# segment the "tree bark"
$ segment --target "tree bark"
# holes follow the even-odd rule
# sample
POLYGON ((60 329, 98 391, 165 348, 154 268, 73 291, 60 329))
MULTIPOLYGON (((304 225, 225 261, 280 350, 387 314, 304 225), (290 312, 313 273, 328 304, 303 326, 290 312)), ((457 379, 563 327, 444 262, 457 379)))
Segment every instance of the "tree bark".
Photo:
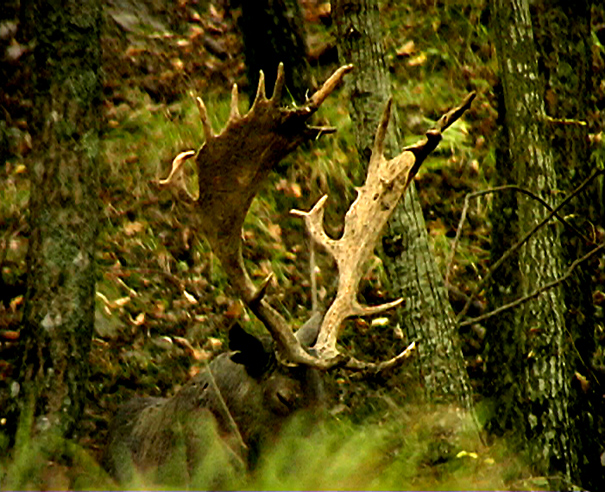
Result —
MULTIPOLYGON (((417 367, 426 396, 433 401, 455 402, 466 408, 471 408, 471 391, 461 350, 455 321, 445 285, 429 245, 426 227, 413 182, 388 224, 383 242, 384 264, 391 281, 394 295, 405 299, 405 307, 401 308, 401 323, 410 339, 418 339, 417 367)), ((341 63, 352 63, 356 66, 352 74, 351 91, 352 117, 356 131, 357 149, 363 165, 367 165, 376 128, 385 104, 392 92, 385 62, 377 0, 339 0, 332 3, 338 31, 338 49, 341 63)), ((388 148, 392 154, 399 149, 397 116, 391 122, 388 148)))
MULTIPOLYGON (((578 439, 570 414, 570 383, 572 376, 568 360, 571 347, 566 335, 564 293, 560 284, 519 308, 509 315, 495 320, 489 332, 488 364, 492 366, 495 401, 492 429, 517 431, 538 472, 553 478, 552 487, 567 489, 578 477, 578 439)), ((558 188, 553 157, 546 134, 547 122, 527 0, 492 0, 492 10, 495 21, 496 42, 505 109, 504 124, 509 163, 513 165, 508 169, 514 181, 553 204, 558 188)), ((546 226, 541 229, 520 249, 514 276, 515 297, 521 297, 562 275, 562 251, 558 227, 546 226)), ((512 237, 528 230, 544 218, 547 212, 523 194, 516 197, 516 214, 507 217, 508 222, 516 215, 516 221, 498 224, 495 228, 512 237)), ((511 285, 500 284, 495 288, 502 293, 510 292, 511 285)), ((494 236, 493 243, 498 244, 499 238, 494 236)))
MULTIPOLYGON (((565 192, 573 190, 593 172, 594 165, 590 158, 589 137, 590 127, 589 114, 597 108, 590 108, 592 94, 591 13, 591 2, 587 0, 568 2, 562 0, 537 1, 532 17, 541 75, 545 82, 544 97, 547 119, 546 132, 551 146, 560 189, 565 192)), ((574 349, 569 352, 567 359, 574 372, 590 382, 590 389, 586 391, 578 381, 571 388, 570 412, 581 443, 583 458, 580 467, 582 486, 592 490, 605 490, 605 478, 599 461, 603 439, 605 409, 598 379, 593 373, 590 364, 596 350, 594 308, 592 298, 593 287, 591 275, 598 267, 598 258, 593 263, 576 268, 573 276, 563 284, 566 307, 565 324, 573 342, 574 349)), ((586 192, 576 197, 564 211, 564 215, 575 222, 576 226, 588 236, 592 235, 595 224, 601 223, 597 187, 594 183, 586 192)), ((586 254, 592 246, 565 228, 561 235, 565 265, 569 266, 575 259, 586 254)))
POLYGON ((267 92, 269 98, 272 93, 276 78, 278 64, 284 62, 287 92, 295 102, 301 103, 305 101, 309 91, 312 91, 310 68, 306 57, 307 51, 300 7, 297 0, 241 0, 242 12, 239 22, 244 41, 244 50, 249 84, 247 90, 251 103, 255 96, 259 78, 259 71, 264 70, 267 92))
POLYGON ((33 157, 29 170, 31 178, 30 213, 30 234, 27 287, 21 334, 21 362, 16 386, 18 406, 22 414, 30 402, 35 401, 36 429, 41 432, 51 428, 68 437, 72 433, 84 406, 89 352, 93 330, 95 297, 95 243, 99 226, 99 162, 100 47, 101 1, 78 2, 71 0, 33 0, 21 4, 34 24, 30 27, 36 38, 34 80, 35 93, 31 128, 34 135, 33 157))

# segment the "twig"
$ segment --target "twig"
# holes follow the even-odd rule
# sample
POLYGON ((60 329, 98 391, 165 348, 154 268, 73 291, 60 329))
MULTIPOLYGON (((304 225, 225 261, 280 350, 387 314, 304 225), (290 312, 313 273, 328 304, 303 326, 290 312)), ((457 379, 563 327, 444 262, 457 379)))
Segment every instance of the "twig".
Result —
POLYGON ((565 274, 561 277, 540 287, 529 294, 489 312, 475 318, 470 319, 463 322, 459 323, 459 327, 468 326, 480 322, 513 308, 538 296, 545 291, 554 287, 568 279, 573 271, 577 266, 590 258, 605 247, 605 243, 602 243, 582 257, 576 260, 570 265, 565 274))
POLYGON ((565 205, 573 198, 577 195, 595 178, 600 175, 605 173, 603 170, 597 170, 591 175, 563 200, 539 223, 528 232, 516 243, 504 253, 500 259, 492 266, 484 278, 479 281, 478 285, 474 289, 461 312, 457 315, 456 319, 458 323, 467 312, 476 295, 491 278, 497 269, 538 230, 543 226, 565 205))
POLYGON ((314 314, 318 312, 318 300, 317 281, 315 269, 316 268, 315 245, 315 241, 311 234, 309 234, 309 265, 310 273, 311 293, 311 297, 312 307, 311 312, 314 314))
MULTIPOLYGON (((470 199, 489 194, 507 190, 513 190, 527 195, 540 203, 552 213, 554 209, 541 197, 528 190, 515 185, 504 185, 497 187, 491 188, 467 194, 465 198, 464 204, 460 219, 458 224, 455 238, 452 246, 452 250, 446 271, 445 281, 446 285, 449 284, 449 280, 456 251, 461 235, 462 229, 466 219, 467 212, 469 207, 470 199)), ((557 213, 554 213, 554 217, 588 244, 597 244, 587 237, 572 224, 567 221, 557 213)))
MULTIPOLYGON (((217 384, 211 369, 207 361, 205 361, 206 371, 208 372, 211 383, 229 423, 233 430, 237 438, 238 443, 243 451, 247 452, 249 448, 245 443, 241 434, 239 428, 232 415, 227 405, 217 384)), ((244 465, 243 460, 240 459, 244 465)))
POLYGON ((130 273, 133 272, 144 274, 158 274, 163 276, 172 283, 181 292, 186 290, 183 282, 176 276, 168 272, 158 269, 149 268, 131 267, 126 268, 122 267, 120 268, 111 268, 107 269, 104 273, 118 277, 126 276, 130 276, 130 273))

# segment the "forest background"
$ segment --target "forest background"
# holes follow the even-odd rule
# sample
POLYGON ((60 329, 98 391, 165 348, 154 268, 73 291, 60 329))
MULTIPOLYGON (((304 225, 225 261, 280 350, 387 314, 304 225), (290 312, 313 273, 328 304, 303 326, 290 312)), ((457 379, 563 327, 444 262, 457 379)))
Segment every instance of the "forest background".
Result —
MULTIPOLYGON (((576 392, 589 395, 578 413, 592 415, 594 438, 580 462, 592 471, 579 473, 551 463, 541 464, 531 449, 493 437, 509 433, 516 418, 499 411, 493 374, 503 368, 489 362, 498 358, 501 317, 464 323, 500 306, 508 296, 480 284, 511 241, 495 216, 512 208, 499 195, 484 194, 465 202, 465 196, 502 184, 525 183, 502 165, 505 92, 497 58, 498 8, 514 8, 477 0, 473 2, 380 2, 381 42, 397 112, 402 146, 416 142, 438 118, 473 89, 479 94, 466 116, 444 134, 444 140, 427 161, 415 182, 436 263, 446 283, 448 298, 456 315, 474 295, 456 333, 470 387, 463 399, 429 398, 415 368, 403 368, 389 378, 359 383, 343 372, 334 376, 330 419, 347 423, 348 435, 331 464, 347 463, 347 472, 325 473, 324 488, 378 487, 413 488, 570 488, 582 482, 580 476, 604 470, 602 406, 603 350, 603 289, 605 274, 602 251, 583 262, 585 280, 577 299, 588 297, 590 307, 573 308, 591 323, 580 324, 590 347, 565 347, 586 355, 564 383, 576 392), (386 444, 351 457, 361 435, 388 428, 386 444), (385 478, 385 456, 399 456, 407 471, 385 478), (477 415, 462 418, 456 408, 469 397, 477 415), (476 423, 490 431, 481 441, 471 430, 476 423), (355 470, 362 462, 368 471, 362 479, 355 470)), ((245 64, 241 6, 227 2, 113 1, 104 5, 102 33, 101 219, 96 256, 98 266, 92 344, 87 361, 86 403, 73 439, 78 451, 34 446, 26 438, 3 461, 3 486, 67 488, 104 485, 106 477, 82 456, 98 458, 109 422, 119 404, 135 394, 168 396, 224 348, 225 327, 240 317, 251 331, 262 329, 242 308, 205 241, 197 241, 194 219, 174 211, 169 195, 157 186, 175 154, 201 145, 201 128, 193 95, 203 95, 217 129, 228 119, 230 86, 235 82, 245 92, 255 91, 245 64)), ((291 208, 308 210, 323 193, 331 195, 326 228, 335 237, 341 232, 341 218, 363 177, 363 166, 358 163, 355 118, 350 116, 353 91, 347 84, 322 107, 320 122, 336 126, 339 131, 288 157, 252 207, 245 226, 246 257, 252 277, 259 280, 274 272, 271 298, 296 326, 312 310, 309 244, 301 221, 288 215, 291 208)), ((22 351, 21 331, 27 280, 27 254, 31 231, 28 213, 36 134, 30 122, 33 103, 29 58, 34 49, 20 29, 18 4, 3 10, 1 24, 3 99, 0 279, 0 407, 9 409, 22 351)), ((566 173, 575 186, 561 185, 561 196, 569 196, 581 178, 603 169, 602 123, 605 22, 602 9, 587 3, 589 62, 584 68, 586 106, 581 113, 561 114, 561 95, 550 78, 544 11, 534 6, 535 52, 530 50, 544 83, 539 94, 554 127, 582 127, 588 170, 566 173)), ((310 86, 324 80, 338 65, 338 23, 330 3, 310 0, 300 2, 310 86)), ((374 359, 384 358, 409 341, 409 331, 395 313, 373 319, 350 321, 342 341, 348 351, 374 359)), ((585 204, 561 213, 584 237, 569 264, 603 242, 603 175, 577 198, 585 204)), ((360 294, 369 305, 394 297, 381 252, 364 279, 360 294)), ((317 302, 325 305, 334 291, 334 266, 317 252, 314 267, 318 285, 317 302)), ((312 442, 316 449, 334 449, 335 443, 312 442)), ((322 476, 323 462, 305 474, 322 476)), ((516 358, 533 359, 531 347, 516 358)), ((512 286, 515 276, 498 274, 512 286)), ((542 215, 541 205, 533 203, 531 209, 542 215)), ((11 427, 10 417, 3 417, 1 425, 11 427)))

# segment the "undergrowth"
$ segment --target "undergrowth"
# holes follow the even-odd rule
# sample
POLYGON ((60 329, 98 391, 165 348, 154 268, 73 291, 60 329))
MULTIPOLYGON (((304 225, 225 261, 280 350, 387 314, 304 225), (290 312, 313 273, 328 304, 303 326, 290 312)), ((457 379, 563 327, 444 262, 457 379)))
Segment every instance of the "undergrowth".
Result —
POLYGON ((266 447, 258 464, 252 471, 246 472, 232 460, 221 441, 211 440, 212 432, 205 432, 200 426, 200 434, 205 440, 205 457, 192 468, 187 462, 185 450, 175 453, 172 460, 160 469, 133 472, 131 481, 119 484, 109 477, 87 450, 50 432, 35 441, 28 435, 20 435, 13 451, 0 459, 0 487, 4 490, 47 489, 168 490, 175 488, 201 490, 501 490, 544 490, 545 480, 531 475, 522 458, 510 452, 504 441, 493 441, 488 445, 481 439, 475 419, 456 408, 408 405, 378 423, 358 425, 346 420, 328 419, 320 425, 310 428, 304 416, 294 418, 278 437, 266 447))

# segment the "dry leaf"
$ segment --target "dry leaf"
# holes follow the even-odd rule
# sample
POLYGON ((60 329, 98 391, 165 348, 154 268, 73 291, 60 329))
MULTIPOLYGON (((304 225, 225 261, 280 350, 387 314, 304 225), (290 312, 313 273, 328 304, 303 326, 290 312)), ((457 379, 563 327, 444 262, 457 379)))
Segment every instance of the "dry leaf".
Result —
POLYGON ((186 290, 182 292, 187 301, 192 305, 197 304, 198 301, 197 300, 193 295, 189 293, 186 290))
POLYGON ((141 222, 137 221, 133 221, 125 224, 124 229, 125 234, 130 237, 134 235, 143 231, 144 229, 144 224, 141 222))
POLYGON ((132 321, 135 326, 141 326, 145 321, 145 314, 146 313, 142 312, 133 320, 132 321))
POLYGON ((12 312, 16 312, 17 308, 22 304, 23 304, 24 298, 21 294, 20 296, 14 297, 10 302, 10 308, 12 312))
POLYGON ((413 40, 409 40, 411 41, 408 41, 396 50, 396 55, 400 57, 408 56, 412 56, 410 55, 415 52, 415 44, 413 40))
POLYGON ((389 318, 387 317, 380 317, 372 320, 371 325, 374 326, 386 326, 389 322, 389 318))

